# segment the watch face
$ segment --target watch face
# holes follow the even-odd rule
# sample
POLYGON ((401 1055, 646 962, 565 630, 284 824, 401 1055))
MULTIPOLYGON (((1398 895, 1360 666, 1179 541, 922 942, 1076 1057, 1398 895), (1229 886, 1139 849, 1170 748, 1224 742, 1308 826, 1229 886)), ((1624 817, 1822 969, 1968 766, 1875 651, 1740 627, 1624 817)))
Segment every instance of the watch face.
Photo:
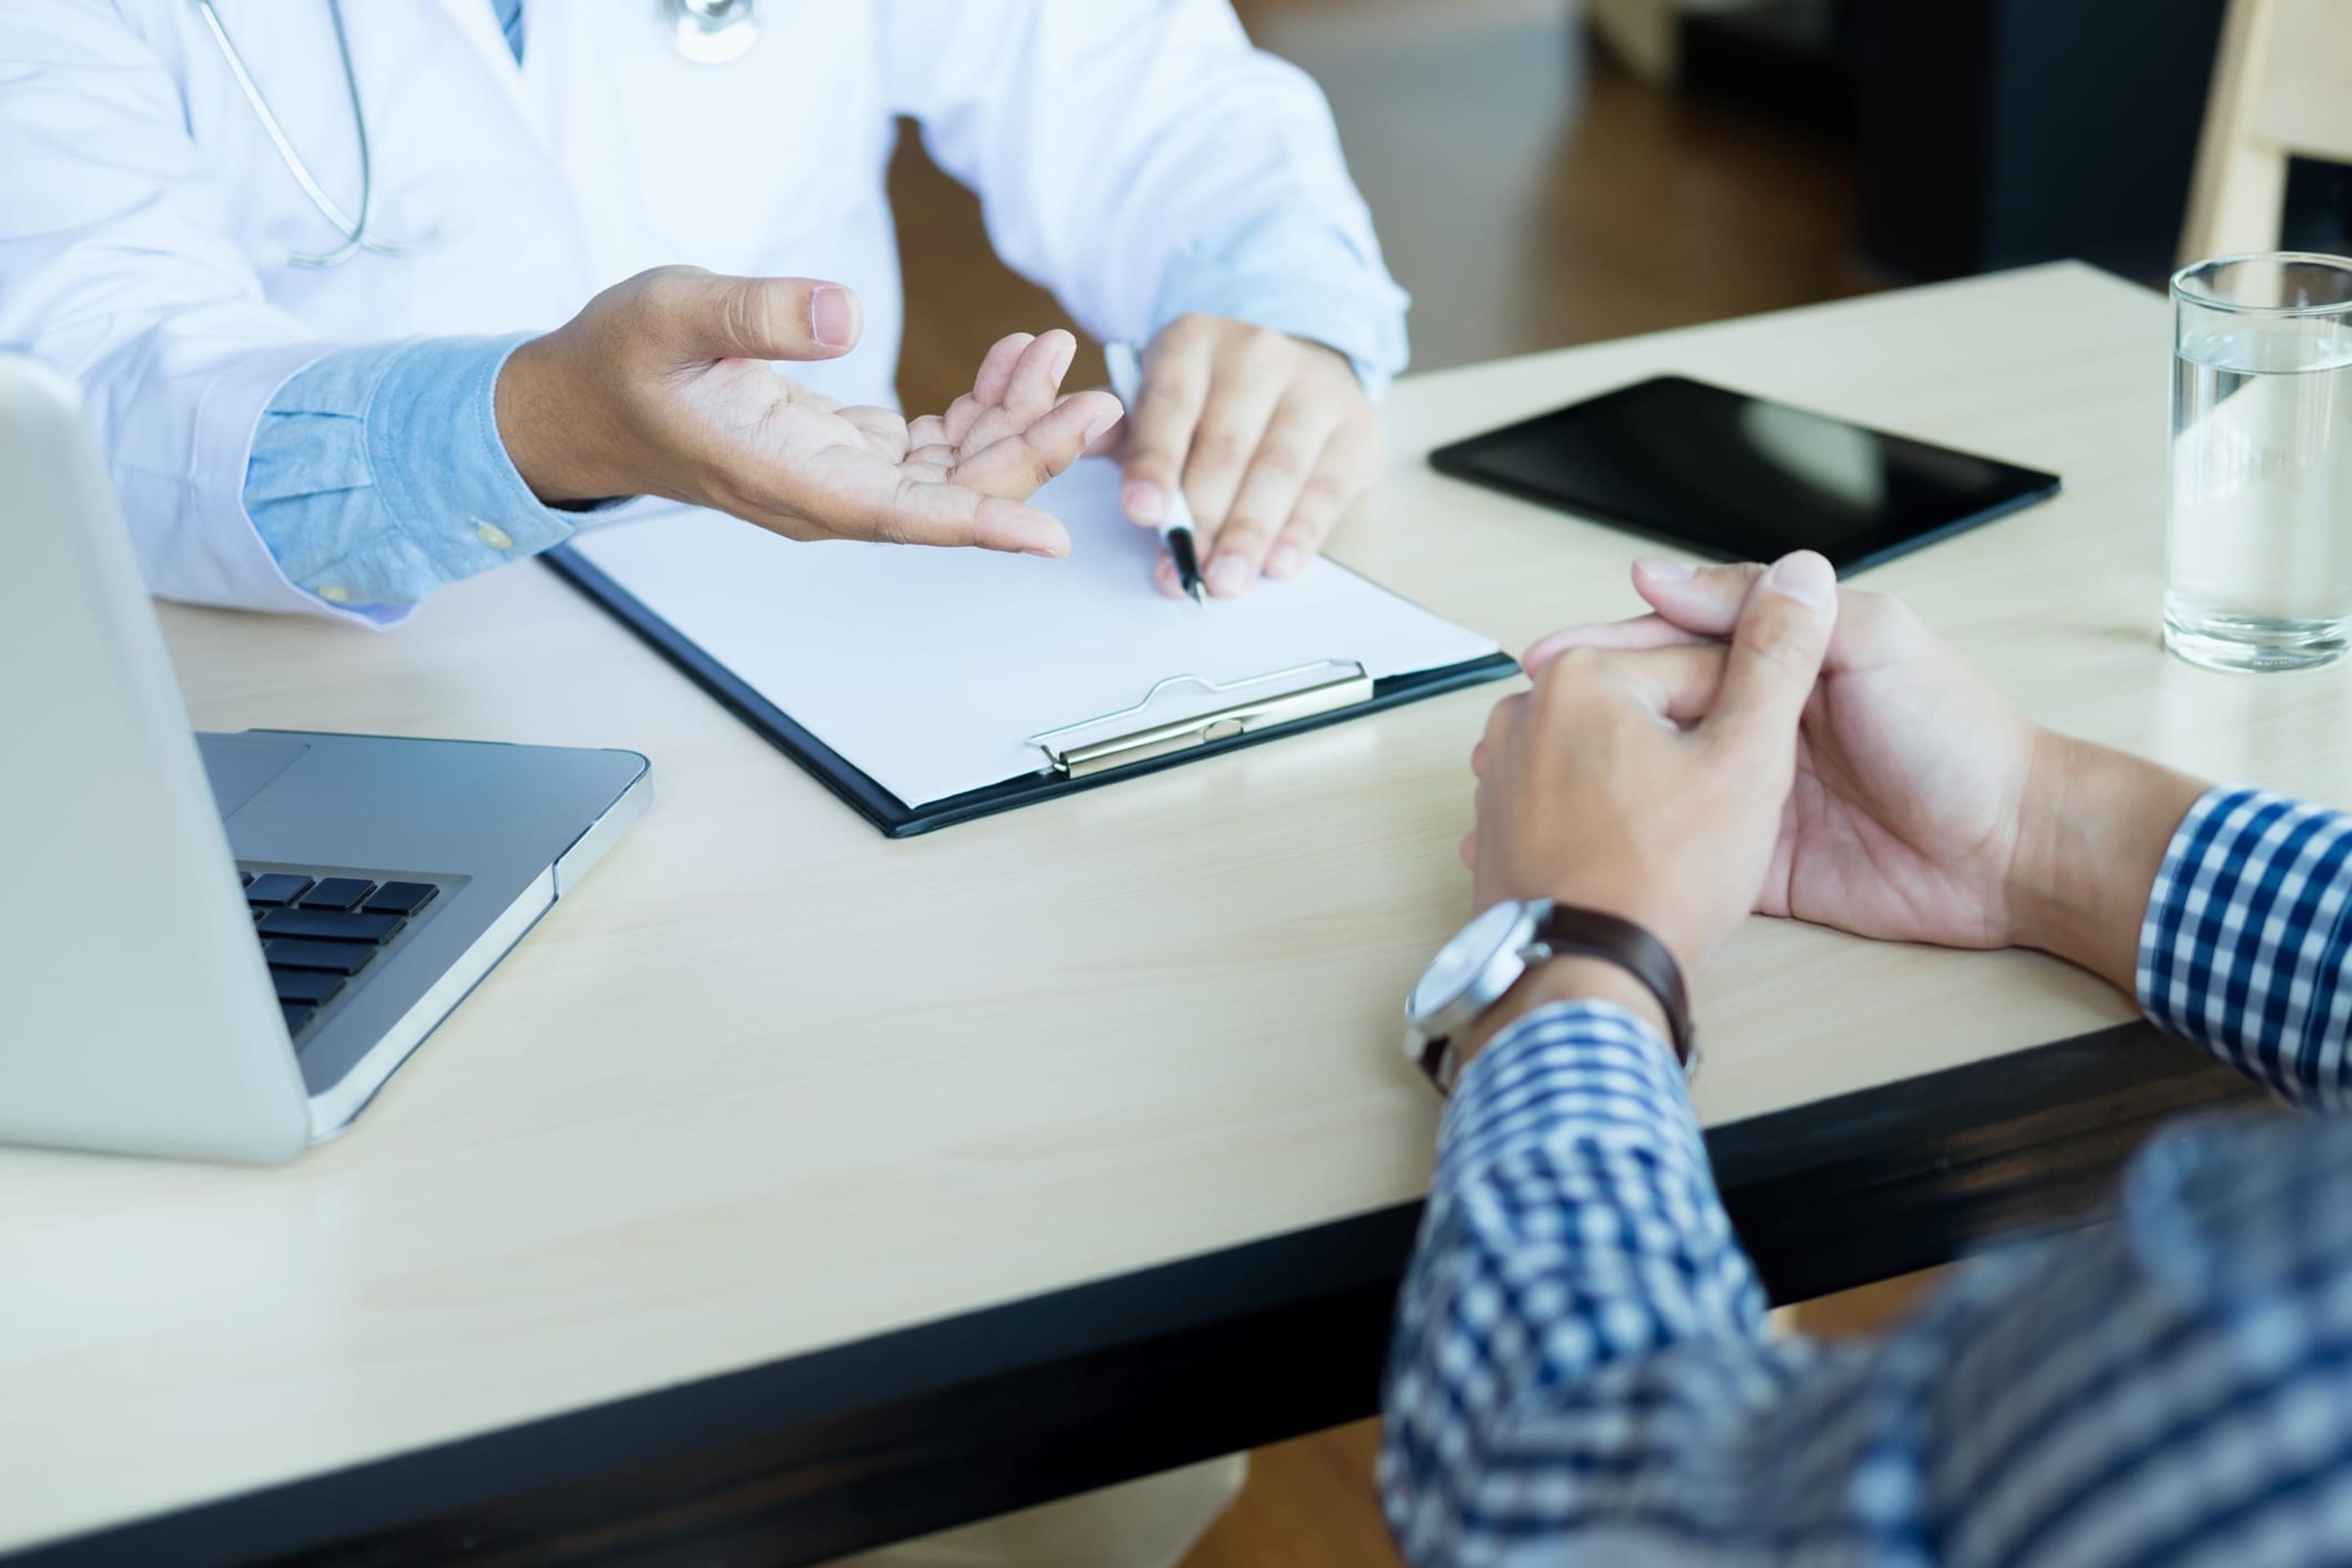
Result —
POLYGON ((1517 901, 1505 901, 1480 913, 1441 950, 1415 986, 1410 1004, 1411 1015, 1417 1019, 1428 1019, 1465 992, 1515 933, 1524 915, 1524 906, 1517 901))

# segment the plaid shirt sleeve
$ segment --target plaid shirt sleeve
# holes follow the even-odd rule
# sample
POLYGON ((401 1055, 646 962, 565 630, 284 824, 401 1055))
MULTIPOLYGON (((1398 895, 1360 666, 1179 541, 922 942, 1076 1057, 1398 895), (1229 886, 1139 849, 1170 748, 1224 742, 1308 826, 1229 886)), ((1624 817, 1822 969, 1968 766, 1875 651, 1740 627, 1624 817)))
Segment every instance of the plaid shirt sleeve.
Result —
POLYGON ((2347 1035, 2352 1035, 2352 984, 2347 984, 2347 896, 2352 896, 2352 816, 2258 791, 2217 788, 2201 798, 2177 830, 2163 861, 2144 921, 2137 981, 2143 1005, 2158 1026, 2191 1040, 2294 1102, 2334 1110, 2344 1104, 2347 1091, 2347 1035))
MULTIPOLYGON (((2159 1135, 2127 1173, 2112 1225, 2013 1244, 1976 1262, 1887 1339, 1824 1344, 1768 1334, 1761 1289, 1715 1194, 1702 1139, 1668 1049, 1624 1011, 1589 1002, 1546 1008, 1521 1021, 1471 1064, 1446 1114, 1431 1200, 1402 1300, 1388 1379, 1380 1481, 1391 1529, 1413 1564, 1964 1564, 2332 1563, 2352 1562, 2352 1123, 2266 1120, 2193 1121, 2159 1135)), ((2334 1104, 2344 1093, 2352 818, 2250 791, 2213 791, 2177 829, 2144 920, 2139 984, 2150 1017, 2303 1102, 2334 1104)))

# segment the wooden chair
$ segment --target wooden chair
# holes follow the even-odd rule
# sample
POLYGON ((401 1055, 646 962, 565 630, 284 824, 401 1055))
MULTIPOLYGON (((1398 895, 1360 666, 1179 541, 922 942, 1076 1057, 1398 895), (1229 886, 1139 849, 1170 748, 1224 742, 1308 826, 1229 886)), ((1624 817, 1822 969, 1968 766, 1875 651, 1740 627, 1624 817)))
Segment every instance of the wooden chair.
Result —
POLYGON ((2280 243, 2288 163, 2294 155, 2352 164, 2352 0, 2231 0, 2214 72, 2182 239, 2181 260, 2276 248, 2280 243))

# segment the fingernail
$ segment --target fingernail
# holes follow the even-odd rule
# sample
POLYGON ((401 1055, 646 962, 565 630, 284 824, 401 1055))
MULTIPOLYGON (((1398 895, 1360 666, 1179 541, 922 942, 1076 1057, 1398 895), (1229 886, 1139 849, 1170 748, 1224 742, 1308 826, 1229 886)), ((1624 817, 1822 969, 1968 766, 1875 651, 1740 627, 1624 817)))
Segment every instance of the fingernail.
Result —
POLYGON ((1695 575, 1696 568, 1692 563, 1663 558, 1642 558, 1635 562, 1635 569, 1653 581, 1670 583, 1687 581, 1695 575))
POLYGON ((1084 444, 1090 447, 1103 437, 1122 416, 1122 411, 1116 408, 1097 415, 1087 426, 1084 435, 1084 444))
POLYGON ((1308 556, 1296 546, 1286 543, 1276 545, 1268 556, 1265 568, 1266 575, 1278 579, 1288 579, 1302 572, 1307 563, 1308 556))
POLYGON ((1044 520, 1033 520, 1020 526, 1014 538, 1022 553, 1057 560, 1066 553, 1068 544, 1066 535, 1057 523, 1044 520))
POLYGON ((1824 557, 1808 550, 1785 556, 1772 566, 1766 580, 1773 590, 1815 608, 1825 606, 1837 589, 1834 570, 1824 557))
POLYGON ((818 345, 827 347, 845 347, 853 342, 856 328, 855 302, 845 289, 825 285, 815 289, 811 294, 810 311, 812 336, 818 345))
POLYGON ((1214 595, 1226 597, 1238 596, 1246 593, 1252 584, 1255 574, 1248 562, 1238 556, 1227 554, 1218 557, 1212 564, 1206 575, 1208 586, 1214 595))
POLYGON ((1148 481, 1131 481, 1122 489, 1122 505, 1129 517, 1136 522, 1156 525, 1166 518, 1169 505, 1167 495, 1160 485, 1148 481))

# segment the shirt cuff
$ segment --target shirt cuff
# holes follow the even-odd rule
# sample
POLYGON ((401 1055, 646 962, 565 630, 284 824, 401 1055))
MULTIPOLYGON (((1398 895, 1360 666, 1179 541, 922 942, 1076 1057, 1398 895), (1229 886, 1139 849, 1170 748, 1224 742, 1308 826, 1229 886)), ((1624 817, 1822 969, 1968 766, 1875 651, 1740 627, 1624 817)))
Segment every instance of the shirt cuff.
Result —
POLYGON ((497 431, 494 389, 506 359, 530 333, 496 338, 434 338, 361 346, 329 355, 289 381, 269 405, 256 434, 244 491, 247 512, 287 580, 326 609, 377 625, 394 625, 440 586, 561 543, 572 531, 572 519, 540 502, 516 470, 497 431))
POLYGON ((1164 268, 1150 325, 1154 331, 1183 314, 1196 312, 1247 321, 1329 347, 1349 358, 1368 395, 1377 403, 1410 358, 1405 317, 1410 297, 1391 280, 1377 254, 1365 255, 1343 229, 1311 212, 1282 208, 1255 216, 1226 230, 1190 243, 1171 256, 1164 268))
POLYGON ((2150 1020, 2300 1103, 2342 1106, 2352 1088, 2347 1059, 2347 966, 2352 966, 2352 816, 2255 789, 2225 787, 2210 790, 2190 808, 2169 842, 2144 914, 2136 977, 2141 1005, 2150 1020))
POLYGON ((1648 1022, 1615 1004, 1586 1000, 1547 1005, 1529 1013, 1498 1036, 1464 1069, 1447 1106, 1439 1139, 1438 1184, 1461 1182, 1469 1167, 1484 1164, 1514 1145, 1569 1125, 1613 1143, 1657 1148, 1671 1152, 1673 1164, 1703 1172, 1707 1167, 1704 1140, 1674 1050, 1648 1022))

